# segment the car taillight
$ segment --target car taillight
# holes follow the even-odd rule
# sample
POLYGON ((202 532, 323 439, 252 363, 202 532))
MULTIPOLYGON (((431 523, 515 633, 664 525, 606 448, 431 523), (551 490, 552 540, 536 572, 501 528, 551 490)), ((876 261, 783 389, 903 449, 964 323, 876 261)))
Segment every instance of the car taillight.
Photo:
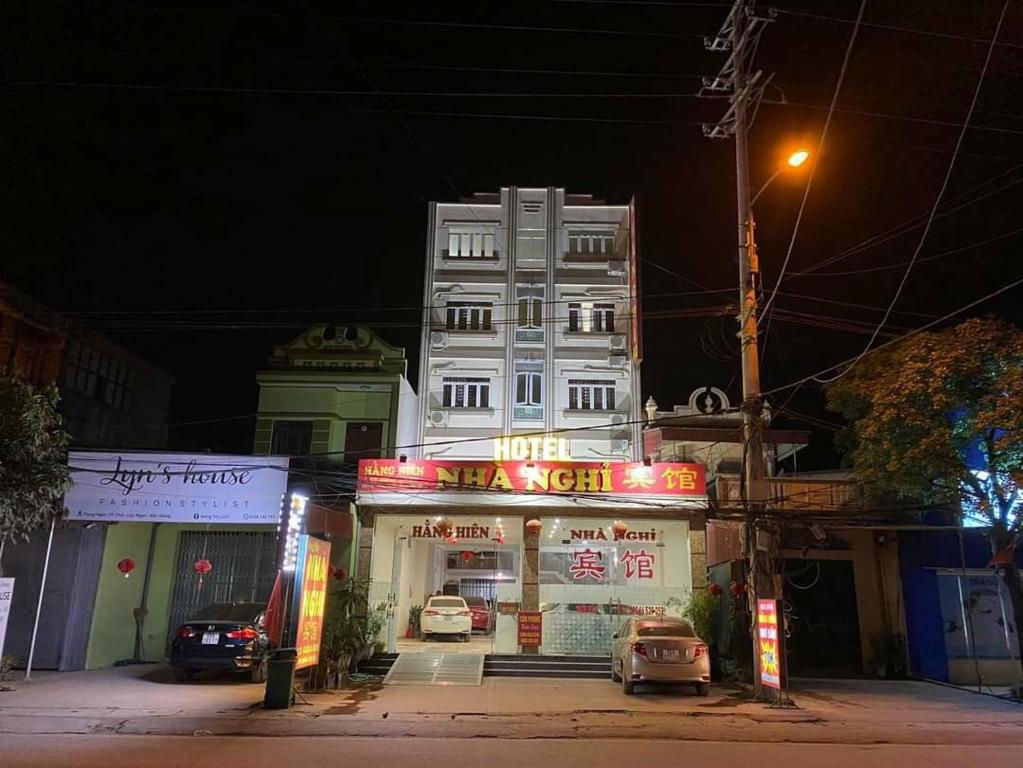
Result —
POLYGON ((635 642, 629 645, 633 652, 643 657, 647 657, 647 648, 643 642, 635 642))
POLYGON ((193 637, 199 633, 197 631, 187 626, 180 626, 176 632, 177 637, 184 639, 193 637))
POLYGON ((255 640, 258 636, 258 632, 254 629, 250 627, 246 627, 226 632, 225 637, 229 639, 238 640, 255 640))
POLYGON ((423 611, 423 615, 428 615, 432 616, 434 615, 438 615, 439 612, 435 610, 431 609, 426 609, 423 611))
POLYGON ((703 644, 700 644, 693 647, 693 660, 700 658, 708 654, 708 646, 703 644))

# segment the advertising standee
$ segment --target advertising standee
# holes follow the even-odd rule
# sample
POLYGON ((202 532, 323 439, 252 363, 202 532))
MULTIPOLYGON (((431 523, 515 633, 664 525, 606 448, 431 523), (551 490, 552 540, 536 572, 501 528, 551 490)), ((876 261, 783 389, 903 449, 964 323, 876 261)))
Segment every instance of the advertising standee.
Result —
POLYGON ((3 656, 3 652, 6 628, 13 596, 13 592, 15 579, 11 577, 0 578, 0 660, 3 656))
POLYGON ((298 564, 295 582, 296 630, 294 635, 296 652, 295 670, 313 666, 318 663, 321 643, 327 590, 331 544, 304 534, 299 541, 298 564))
POLYGON ((757 599, 756 630, 760 680, 762 685, 778 690, 782 689, 784 680, 778 605, 779 601, 772 599, 757 599))

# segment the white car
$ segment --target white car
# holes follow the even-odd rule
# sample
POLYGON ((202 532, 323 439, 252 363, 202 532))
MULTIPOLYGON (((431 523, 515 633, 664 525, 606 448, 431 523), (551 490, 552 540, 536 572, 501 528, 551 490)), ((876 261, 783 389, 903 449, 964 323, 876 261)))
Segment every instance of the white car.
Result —
POLYGON ((472 628, 472 613, 463 597, 451 596, 432 596, 428 601, 423 610, 421 617, 421 630, 424 641, 440 635, 454 635, 460 637, 465 643, 470 640, 472 628))

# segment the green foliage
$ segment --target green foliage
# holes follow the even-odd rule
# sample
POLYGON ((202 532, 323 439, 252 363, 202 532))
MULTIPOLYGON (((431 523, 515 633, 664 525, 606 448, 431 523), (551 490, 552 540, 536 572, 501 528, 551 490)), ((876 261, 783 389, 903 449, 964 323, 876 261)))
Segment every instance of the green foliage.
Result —
POLYGON ((851 422, 838 441, 856 472, 874 496, 960 507, 992 528, 993 538, 1006 541, 1018 530, 1021 516, 1011 514, 1023 488, 1023 332, 1011 325, 991 318, 970 320, 940 332, 917 334, 896 345, 868 355, 847 374, 827 387, 828 407, 846 416, 851 422), (965 451, 972 443, 982 445, 991 483, 981 482, 966 464, 965 451))
POLYGON ((66 454, 69 438, 63 427, 63 421, 57 410, 58 394, 53 386, 42 389, 33 386, 10 369, 0 370, 0 541, 26 540, 31 532, 46 525, 52 517, 62 513, 62 497, 71 484, 66 454))
POLYGON ((370 611, 368 600, 368 582, 352 578, 348 578, 339 583, 337 587, 328 594, 323 631, 321 654, 327 666, 329 675, 340 682, 353 664, 358 662, 375 644, 383 623, 383 616, 379 610, 370 611))
POLYGON ((710 646, 715 646, 715 635, 716 617, 720 607, 720 598, 705 590, 697 590, 692 594, 689 602, 682 612, 682 616, 689 621, 698 636, 710 646))
POLYGON ((414 633, 418 634, 420 627, 421 617, 424 606, 422 605, 411 605, 409 609, 408 623, 413 629, 414 633))

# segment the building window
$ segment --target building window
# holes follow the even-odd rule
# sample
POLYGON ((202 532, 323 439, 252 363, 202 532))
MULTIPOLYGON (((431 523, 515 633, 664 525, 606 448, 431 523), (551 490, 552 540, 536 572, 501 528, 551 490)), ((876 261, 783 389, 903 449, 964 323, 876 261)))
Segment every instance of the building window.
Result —
POLYGON ((449 243, 445 256, 452 258, 497 258, 494 232, 474 231, 449 231, 449 243))
POLYGON ((587 333, 614 333, 615 328, 614 317, 614 303, 575 302, 569 304, 569 331, 587 333))
POLYGON ((532 420, 538 420, 543 419, 543 361, 520 361, 515 363, 515 400, 513 414, 513 419, 532 420))
POLYGON ((123 409, 129 407, 135 372, 120 360, 102 354, 72 338, 67 344, 65 363, 64 381, 67 388, 94 398, 113 408, 123 409))
POLYGON ((569 380, 568 384, 569 390, 569 410, 597 410, 606 411, 615 409, 615 382, 608 380, 569 380))
POLYGON ((443 406, 449 408, 489 408, 490 379, 482 377, 443 377, 443 406))
POLYGON ((446 302, 446 328, 450 330, 473 331, 490 331, 492 327, 492 303, 456 302, 446 302))
POLYGON ((515 340, 519 342, 540 342, 544 341, 543 320, 543 288, 538 287, 518 286, 517 291, 517 322, 515 340))
POLYGON ((309 420, 279 420, 274 422, 271 443, 271 453, 278 455, 291 455, 304 456, 309 454, 311 450, 312 432, 313 422, 309 420))
POLYGON ((587 232, 575 231, 569 233, 568 239, 569 245, 569 253, 575 255, 599 256, 605 258, 611 258, 614 254, 614 246, 615 236, 613 232, 587 232))

